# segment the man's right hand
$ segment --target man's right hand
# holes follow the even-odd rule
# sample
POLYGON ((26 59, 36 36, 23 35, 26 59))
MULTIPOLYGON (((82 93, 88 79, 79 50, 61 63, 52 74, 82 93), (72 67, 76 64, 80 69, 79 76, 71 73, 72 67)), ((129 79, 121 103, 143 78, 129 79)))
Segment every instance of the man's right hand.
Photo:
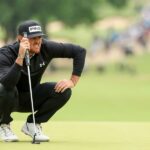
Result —
POLYGON ((17 60, 16 58, 16 63, 20 65, 21 67, 23 65, 23 61, 25 57, 25 54, 27 49, 30 50, 30 44, 28 38, 22 37, 22 39, 20 41, 20 45, 17 60))
POLYGON ((28 38, 23 37, 20 42, 19 52, 18 55, 22 56, 23 59, 25 56, 25 54, 27 49, 30 50, 30 44, 28 38))

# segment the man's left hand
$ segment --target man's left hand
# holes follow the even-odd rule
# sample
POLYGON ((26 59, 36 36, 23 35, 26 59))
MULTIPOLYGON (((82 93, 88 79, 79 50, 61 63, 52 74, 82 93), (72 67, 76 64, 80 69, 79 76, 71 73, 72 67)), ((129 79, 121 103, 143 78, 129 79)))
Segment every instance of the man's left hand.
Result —
POLYGON ((60 92, 63 93, 66 89, 71 88, 75 87, 74 86, 74 82, 73 84, 72 80, 69 80, 65 79, 63 80, 62 80, 58 82, 57 83, 54 89, 55 89, 55 92, 59 92, 58 93, 60 92))

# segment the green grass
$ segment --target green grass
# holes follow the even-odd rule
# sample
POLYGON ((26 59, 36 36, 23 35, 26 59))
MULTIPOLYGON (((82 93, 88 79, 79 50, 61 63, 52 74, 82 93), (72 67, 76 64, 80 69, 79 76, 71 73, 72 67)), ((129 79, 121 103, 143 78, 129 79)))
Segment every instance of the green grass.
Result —
MULTIPOLYGON (((14 121, 11 123, 15 133, 19 136, 20 142, 14 143, 10 143, 0 142, 1 149, 9 149, 22 150, 35 148, 38 150, 52 149, 53 150, 77 150, 75 149, 84 150, 133 150, 149 150, 150 144, 149 140, 150 138, 150 93, 149 95, 150 87, 150 55, 146 54, 146 55, 135 57, 126 61, 125 63, 129 62, 136 67, 136 73, 131 73, 126 70, 120 71, 117 69, 116 64, 113 64, 106 66, 106 72, 101 73, 97 72, 95 67, 87 69, 83 74, 77 87, 74 88, 72 97, 68 103, 61 110, 57 112, 49 122, 43 125, 43 131, 50 137, 51 141, 37 145, 30 144, 32 139, 19 131, 25 121, 28 114, 13 113, 14 121)), ((63 78, 69 78, 70 74, 70 71, 65 72, 63 70, 50 74, 46 73, 43 78, 42 82, 49 81, 57 81, 63 78)))
POLYGON ((116 76, 102 76, 93 77, 93 75, 91 75, 91 80, 89 80, 89 75, 84 77, 81 82, 80 88, 76 88, 74 91, 72 99, 68 105, 61 112, 56 115, 55 119, 60 119, 62 118, 68 120, 87 120, 108 121, 113 120, 122 121, 126 120, 127 121, 149 121, 150 112, 149 107, 150 101, 149 103, 150 94, 149 96, 150 85, 150 81, 148 81, 143 79, 139 80, 140 77, 135 78, 131 76, 125 76, 121 75, 116 77, 116 76), (63 115, 64 111, 66 115, 64 117, 63 115))
POLYGON ((18 136, 21 142, 7 143, 0 141, 1 149, 6 150, 12 149, 19 150, 31 149, 42 150, 48 149, 57 150, 77 150, 75 149, 84 150, 101 150, 99 149, 106 150, 149 150, 150 144, 149 140, 150 136, 150 123, 142 122, 143 123, 135 122, 80 122, 59 122, 53 121, 43 125, 43 131, 52 139, 50 140, 52 141, 39 144, 31 144, 32 139, 21 132, 20 131, 21 126, 22 128, 23 121, 15 121, 12 125, 12 127, 18 136))

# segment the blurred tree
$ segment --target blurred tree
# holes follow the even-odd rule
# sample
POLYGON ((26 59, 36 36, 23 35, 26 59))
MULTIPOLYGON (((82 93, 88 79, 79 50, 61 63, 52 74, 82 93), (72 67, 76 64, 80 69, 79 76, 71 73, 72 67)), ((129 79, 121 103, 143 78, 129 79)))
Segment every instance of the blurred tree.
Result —
POLYGON ((129 0, 107 0, 109 3, 118 8, 120 8, 125 7, 127 3, 129 0))
POLYGON ((61 20, 67 24, 72 26, 78 23, 89 23, 95 21, 97 18, 97 16, 95 12, 96 7, 99 6, 99 1, 97 0, 66 0, 59 0, 59 6, 58 4, 53 7, 53 9, 60 10, 62 11, 56 11, 57 15, 56 14, 57 19, 61 20))
MULTIPOLYGON (((81 23, 90 23, 96 20, 98 15, 97 14, 97 8, 106 0, 58 0, 60 1, 54 0, 0 0, 0 26, 4 29, 6 34, 5 38, 5 42, 6 42, 10 39, 14 39, 16 36, 16 28, 19 22, 29 19, 36 19, 40 21, 45 30, 46 25, 49 21, 54 20, 59 20, 63 21, 66 25, 72 26, 81 23)), ((107 0, 111 3, 115 5, 122 5, 128 0, 107 0)))
POLYGON ((29 18, 31 10, 29 9, 32 8, 27 6, 29 6, 29 2, 31 2, 32 1, 28 1, 28 3, 24 0, 15 0, 15 3, 14 0, 0 0, 0 24, 5 31, 6 35, 4 40, 5 40, 6 43, 9 39, 14 39, 16 34, 16 27, 21 20, 24 20, 29 18))

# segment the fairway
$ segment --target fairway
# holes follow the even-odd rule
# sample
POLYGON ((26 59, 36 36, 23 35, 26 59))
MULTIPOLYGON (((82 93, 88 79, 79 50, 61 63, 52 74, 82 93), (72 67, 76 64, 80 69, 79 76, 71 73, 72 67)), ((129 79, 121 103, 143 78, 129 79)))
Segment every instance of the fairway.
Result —
POLYGON ((43 123, 44 127, 43 129, 46 134, 50 136, 51 140, 52 141, 44 143, 38 144, 31 144, 31 138, 25 135, 21 132, 20 133, 20 129, 23 123, 22 121, 15 121, 12 125, 16 134, 19 136, 20 140, 19 142, 9 143, 4 142, 0 141, 0 146, 2 150, 7 150, 11 149, 18 150, 23 150, 32 149, 36 148, 36 150, 44 150, 48 149, 57 150, 109 150, 149 150, 150 148, 150 123, 146 122, 140 122, 142 123, 136 122, 66 122, 54 121, 47 123, 49 124, 44 124, 43 123))

